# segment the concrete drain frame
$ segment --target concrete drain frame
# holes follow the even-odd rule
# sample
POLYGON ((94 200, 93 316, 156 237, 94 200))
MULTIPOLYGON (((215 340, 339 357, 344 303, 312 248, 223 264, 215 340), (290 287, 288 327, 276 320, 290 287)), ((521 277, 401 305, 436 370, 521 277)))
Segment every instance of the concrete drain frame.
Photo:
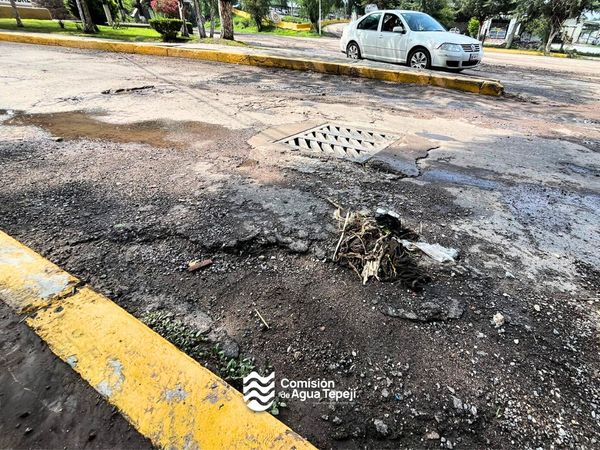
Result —
POLYGON ((396 135, 384 132, 354 128, 349 126, 327 123, 284 138, 276 142, 288 146, 295 150, 304 151, 316 156, 331 156, 361 163, 365 162, 377 153, 383 150, 399 139, 396 135))

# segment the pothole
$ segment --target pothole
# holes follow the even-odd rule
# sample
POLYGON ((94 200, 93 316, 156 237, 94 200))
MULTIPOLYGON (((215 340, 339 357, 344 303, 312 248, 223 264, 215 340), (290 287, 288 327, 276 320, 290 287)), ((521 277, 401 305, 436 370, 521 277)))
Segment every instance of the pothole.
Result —
POLYGON ((398 139, 396 135, 374 131, 333 124, 325 124, 287 137, 277 141, 290 147, 295 150, 307 151, 320 156, 332 156, 362 163, 369 159, 375 154, 386 148, 398 139))

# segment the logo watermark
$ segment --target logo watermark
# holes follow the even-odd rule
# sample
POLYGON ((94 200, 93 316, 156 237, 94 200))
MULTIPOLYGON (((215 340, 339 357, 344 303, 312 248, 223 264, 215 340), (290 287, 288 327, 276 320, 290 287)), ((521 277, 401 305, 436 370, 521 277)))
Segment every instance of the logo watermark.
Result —
MULTIPOLYGON (((287 378, 283 378, 279 381, 277 396, 282 400, 315 401, 353 402, 356 398, 357 394, 357 388, 341 389, 337 389, 334 381, 323 379, 293 380, 287 378)), ((258 412, 267 410, 273 406, 276 396, 275 389, 276 387, 274 371, 264 377, 253 371, 247 376, 243 378, 243 388, 244 400, 250 409, 258 412)))
POLYGON ((243 378, 243 390, 244 400, 249 408, 254 411, 259 412, 268 410, 273 405, 275 398, 275 373, 273 372, 264 377, 260 376, 257 372, 254 371, 243 378))

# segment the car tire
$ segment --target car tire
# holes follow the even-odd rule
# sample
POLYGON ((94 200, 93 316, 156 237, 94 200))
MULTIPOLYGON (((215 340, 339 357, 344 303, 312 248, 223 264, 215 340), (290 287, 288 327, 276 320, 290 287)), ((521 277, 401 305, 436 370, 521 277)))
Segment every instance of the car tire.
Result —
POLYGON ((412 68, 421 69, 431 69, 431 57, 429 53, 426 49, 419 47, 420 48, 413 49, 410 53, 407 60, 407 65, 412 68))
POLYGON ((346 54, 348 58, 357 60, 362 59, 360 49, 357 43, 355 42, 351 42, 347 45, 346 54))

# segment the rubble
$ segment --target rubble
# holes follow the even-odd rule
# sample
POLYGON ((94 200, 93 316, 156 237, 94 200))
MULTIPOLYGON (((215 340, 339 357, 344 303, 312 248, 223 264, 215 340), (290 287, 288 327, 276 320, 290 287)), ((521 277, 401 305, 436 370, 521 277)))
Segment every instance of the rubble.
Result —
POLYGON ((497 312, 492 318, 492 324, 494 324, 495 328, 499 328, 503 326, 505 322, 505 317, 499 312, 497 312))
POLYGON ((187 267, 188 272, 194 272, 202 268, 204 268, 209 266, 213 264, 213 260, 211 259, 206 259, 202 260, 194 260, 189 262, 188 265, 188 269, 187 267))
POLYGON ((375 218, 362 214, 349 211, 343 216, 341 208, 337 208, 334 217, 340 225, 340 237, 333 256, 333 260, 349 267, 358 275, 364 285, 372 278, 382 281, 390 281, 399 280, 406 286, 414 290, 420 290, 430 279, 416 263, 400 241, 404 239, 415 239, 419 236, 411 230, 403 226, 397 214, 383 209, 378 209, 375 218))

